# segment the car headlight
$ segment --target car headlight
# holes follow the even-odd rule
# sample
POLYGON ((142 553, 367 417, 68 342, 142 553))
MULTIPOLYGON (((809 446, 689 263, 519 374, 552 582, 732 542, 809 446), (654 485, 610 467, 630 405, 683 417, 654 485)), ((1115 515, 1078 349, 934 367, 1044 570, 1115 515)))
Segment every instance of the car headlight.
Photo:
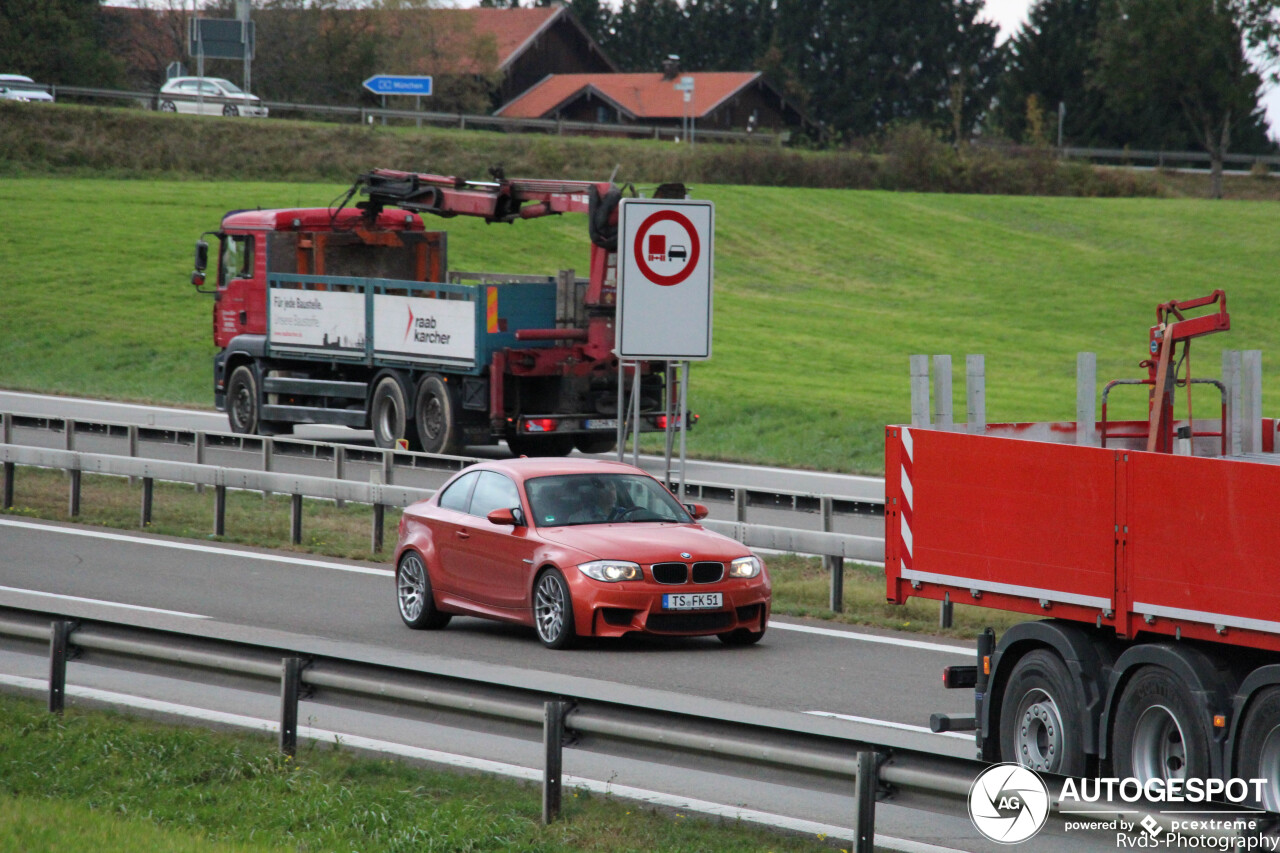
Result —
POLYGON ((614 582, 636 580, 642 580, 641 566, 635 562, 603 560, 589 562, 578 565, 579 570, 584 574, 593 579, 606 582, 614 582))
POLYGON ((761 570, 761 562, 756 556, 747 556, 733 560, 730 567, 729 573, 729 577, 736 578, 752 578, 757 576, 761 570))

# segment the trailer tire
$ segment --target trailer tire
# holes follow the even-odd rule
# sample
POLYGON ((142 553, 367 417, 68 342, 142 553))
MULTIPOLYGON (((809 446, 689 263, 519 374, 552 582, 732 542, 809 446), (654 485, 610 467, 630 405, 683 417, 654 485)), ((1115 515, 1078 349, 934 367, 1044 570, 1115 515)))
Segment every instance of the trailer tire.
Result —
POLYGON ((574 445, 580 452, 588 454, 608 453, 616 449, 617 445, 616 435, 578 435, 574 441, 574 445))
POLYGON ((258 433, 260 412, 257 380, 253 369, 250 365, 242 364, 233 370, 227 385, 226 409, 230 427, 233 433, 244 434, 254 434, 258 433))
POLYGON ((378 382, 373 393, 369 407, 370 423, 377 447, 388 449, 396 449, 398 439, 408 438, 412 450, 416 445, 418 436, 409 430, 408 411, 404 388, 396 377, 387 374, 378 382))
POLYGON ((427 374, 419 381, 415 406, 415 424, 420 448, 426 452, 457 455, 463 447, 456 402, 449 385, 438 374, 427 374))
POLYGON ((1259 691, 1251 700, 1242 722, 1236 752, 1239 759, 1233 776, 1244 779, 1264 778, 1268 780, 1261 802, 1252 804, 1271 812, 1280 812, 1280 686, 1272 686, 1259 691))
POLYGON ((1210 735, 1189 698, 1191 689, 1170 670, 1160 666, 1150 665, 1139 669, 1125 687, 1118 702, 1112 752, 1116 776, 1123 778, 1132 777, 1145 784, 1151 778, 1207 778, 1211 776, 1210 735))
POLYGON ((1063 660, 1053 650, 1037 649, 1026 654, 1015 664, 1003 693, 999 728, 1002 760, 1017 763, 1037 771, 1073 776, 1083 775, 1086 769, 1084 727, 1086 719, 1080 694, 1063 660))
POLYGON ((572 435, 538 435, 536 436, 513 436, 507 438, 508 446, 512 455, 518 457, 522 456, 537 457, 560 457, 568 455, 574 448, 574 440, 572 435))

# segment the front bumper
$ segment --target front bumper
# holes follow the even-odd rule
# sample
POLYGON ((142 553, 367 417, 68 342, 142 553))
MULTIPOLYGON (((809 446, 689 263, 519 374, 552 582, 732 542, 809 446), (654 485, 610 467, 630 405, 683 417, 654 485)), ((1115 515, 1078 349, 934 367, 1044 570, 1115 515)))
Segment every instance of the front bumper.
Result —
POLYGON ((583 583, 574 591, 575 623, 579 634, 603 637, 616 637, 631 633, 642 633, 671 636, 692 636, 716 634, 742 629, 758 632, 764 630, 768 620, 771 603, 771 589, 767 580, 725 581, 714 584, 659 585, 648 581, 643 582, 608 584, 583 578, 583 583), (664 610, 662 603, 664 593, 716 593, 722 593, 723 607, 712 610, 664 610))

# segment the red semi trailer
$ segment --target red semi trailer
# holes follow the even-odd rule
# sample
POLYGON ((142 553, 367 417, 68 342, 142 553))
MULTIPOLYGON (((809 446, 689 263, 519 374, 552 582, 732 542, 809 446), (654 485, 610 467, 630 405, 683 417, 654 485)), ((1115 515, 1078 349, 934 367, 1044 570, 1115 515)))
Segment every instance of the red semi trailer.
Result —
MULTIPOLYGON (((1147 360, 1150 417, 1146 422, 1108 423, 1105 414, 1090 444, 1078 442, 1077 423, 988 425, 979 432, 891 426, 886 431, 886 572, 888 601, 901 604, 913 596, 1049 617, 1014 625, 998 639, 989 627, 979 640, 977 665, 947 668, 944 684, 974 689, 975 717, 933 716, 934 730, 975 730, 979 757, 1066 775, 1111 775, 1142 780, 1265 778, 1261 806, 1280 812, 1280 453, 1228 455, 1227 418, 1176 419, 1174 408, 1188 382, 1190 338, 1230 328, 1225 296, 1219 290, 1209 297, 1159 306, 1147 360), (1187 317, 1188 309, 1209 309, 1202 316, 1187 317)), ((1274 435, 1275 421, 1262 421, 1263 436, 1274 435)))
MULTIPOLYGON (((622 193, 609 182, 506 179, 475 181, 429 174, 376 169, 361 176, 337 208, 231 211, 218 228, 215 289, 213 315, 215 403, 235 432, 271 434, 291 431, 294 424, 333 424, 372 429, 378 446, 393 447, 402 439, 415 449, 454 454, 467 444, 491 444, 503 439, 516 455, 564 455, 573 449, 601 453, 616 446, 619 366, 614 350, 617 285, 617 205, 622 193), (419 214, 477 216, 492 224, 574 212, 588 214, 589 277, 457 272, 449 268, 445 232, 425 230, 419 214), (359 192, 365 198, 354 208, 345 205, 359 192)), ((627 373, 627 387, 639 380, 641 431, 664 429, 675 388, 666 386, 662 362, 641 362, 627 373)), ((204 285, 210 244, 198 241, 193 284, 204 285)), ((682 184, 659 186, 656 197, 684 197, 682 184)))

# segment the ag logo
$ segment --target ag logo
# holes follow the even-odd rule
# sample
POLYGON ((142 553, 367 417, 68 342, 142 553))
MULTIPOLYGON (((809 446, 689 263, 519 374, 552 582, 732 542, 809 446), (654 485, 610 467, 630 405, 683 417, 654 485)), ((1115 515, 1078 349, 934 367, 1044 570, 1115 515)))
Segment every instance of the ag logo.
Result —
POLYGON ((974 781, 969 794, 969 813, 974 826, 987 838, 1000 844, 1013 844, 1025 841, 1037 834, 1046 822, 1050 803, 1050 797, 1046 786, 1038 774, 1020 765, 1007 763, 995 765, 982 772, 974 781))

